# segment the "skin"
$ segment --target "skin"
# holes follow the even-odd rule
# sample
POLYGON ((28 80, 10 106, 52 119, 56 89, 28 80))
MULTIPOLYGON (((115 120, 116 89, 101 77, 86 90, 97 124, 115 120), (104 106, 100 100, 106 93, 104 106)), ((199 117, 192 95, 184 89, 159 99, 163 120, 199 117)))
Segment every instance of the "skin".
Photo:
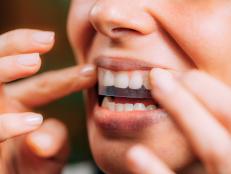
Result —
POLYGON ((88 113, 87 121, 90 143, 95 161, 104 172, 109 174, 148 173, 172 173, 176 171, 180 173, 205 173, 204 167, 208 173, 230 173, 230 146, 230 116, 231 112, 228 108, 231 100, 230 90, 231 80, 230 74, 231 68, 230 60, 231 30, 230 21, 231 9, 231 2, 224 0, 205 0, 201 1, 181 0, 127 0, 123 1, 113 0, 108 1, 100 0, 72 0, 68 24, 68 33, 74 51, 80 63, 93 63, 96 57, 102 54, 110 56, 128 57, 132 60, 141 60, 147 62, 151 65, 158 64, 165 66, 165 70, 153 66, 150 76, 153 96, 171 116, 157 125, 147 128, 141 134, 135 134, 129 139, 107 137, 95 126, 92 98, 90 90, 88 92, 88 113), (203 167, 195 167, 198 158, 201 162, 203 167), (176 72, 173 76, 168 70, 176 72), (137 143, 142 145, 133 149, 137 143), (123 155, 128 152, 128 156, 123 155))
MULTIPOLYGON (((179 124, 187 137, 189 142, 191 142, 196 153, 203 163, 208 173, 230 173, 230 157, 226 155, 230 154, 230 110, 227 105, 230 101, 230 93, 231 95, 230 87, 208 75, 199 71, 191 71, 185 75, 183 75, 181 79, 176 80, 172 74, 164 70, 154 69, 151 73, 151 77, 153 82, 155 81, 155 85, 153 84, 153 89, 155 92, 159 92, 156 96, 160 102, 172 115, 179 124), (191 105, 190 109, 177 109, 183 102, 191 105), (177 98, 176 102, 165 100, 167 94, 172 98, 177 98), (207 85, 210 86, 206 89, 201 88, 200 85, 207 85), (219 104, 213 100, 220 101, 224 100, 226 102, 219 104), (223 93, 216 93, 217 90, 223 90, 223 93), (194 83, 199 81, 199 85, 194 83), (214 92, 214 96, 210 94, 214 92), (180 91, 178 92, 173 92, 174 91, 180 91)), ((129 164, 134 173, 158 173, 169 174, 174 172, 156 156, 151 154, 149 150, 141 146, 137 146, 132 148, 128 154, 129 164)), ((198 173, 198 171, 187 171, 190 173, 198 173)))
MULTIPOLYGON (((73 49, 81 64, 94 62, 96 56, 100 54, 117 55, 147 62, 151 65, 160 64, 168 68, 174 75, 165 70, 154 67, 150 74, 153 95, 171 116, 153 127, 146 128, 140 135, 134 134, 131 139, 105 137, 96 126, 92 118, 93 114, 92 103, 88 99, 88 117, 87 121, 91 148, 95 159, 100 168, 109 174, 138 173, 160 173, 167 174, 176 172, 183 173, 199 173, 194 164, 199 158, 208 173, 230 173, 230 109, 231 96, 230 87, 230 41, 231 29, 229 25, 231 2, 224 0, 183 1, 179 0, 127 0, 123 1, 113 0, 108 1, 100 0, 73 0, 68 23, 68 32, 73 49)), ((2 152, 0 156, 0 170, 4 173, 35 173, 60 173, 67 156, 67 135, 65 127, 56 120, 38 121, 32 125, 26 121, 29 115, 40 119, 41 115, 30 112, 33 107, 42 105, 75 91, 91 87, 95 84, 95 72, 93 67, 79 66, 56 72, 52 72, 12 84, 4 84, 7 82, 32 75, 39 70, 41 62, 37 53, 44 53, 50 50, 54 42, 52 34, 42 41, 35 40, 34 34, 40 31, 24 29, 9 32, 0 36, 1 106, 0 132, 5 132, 0 135, 0 148, 2 152), (19 64, 18 57, 26 57, 32 60, 20 62, 30 62, 31 65, 19 64)), ((92 91, 88 90, 89 97, 92 91)))
POLYGON ((67 159, 69 151, 67 137, 67 131, 64 124, 55 119, 49 119, 43 122, 41 114, 31 112, 33 108, 46 104, 71 93, 89 87, 94 84, 95 78, 95 67, 91 65, 71 67, 66 69, 50 72, 27 79, 11 83, 7 83, 24 77, 28 77, 35 74, 40 68, 41 64, 41 60, 38 53, 46 53, 51 49, 54 43, 54 33, 37 30, 19 29, 20 30, 11 31, 4 34, 0 35, 0 67, 1 71, 0 80, 0 101, 1 105, 0 109, 1 113, 0 122, 0 148, 1 152, 0 157, 0 171, 5 174, 24 173, 31 174, 35 173, 42 174, 55 174, 60 173, 67 159))

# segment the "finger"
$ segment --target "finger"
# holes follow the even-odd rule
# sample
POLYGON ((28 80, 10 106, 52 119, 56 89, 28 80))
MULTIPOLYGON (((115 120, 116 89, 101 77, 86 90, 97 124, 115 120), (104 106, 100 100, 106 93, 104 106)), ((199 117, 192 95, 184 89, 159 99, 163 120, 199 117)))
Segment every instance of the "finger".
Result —
POLYGON ((52 158, 61 161, 66 161, 68 154, 68 152, 67 131, 66 127, 60 122, 54 119, 49 119, 44 122, 44 123, 39 129, 31 133, 27 136, 26 141, 28 145, 33 152, 40 157, 45 158, 52 158))
POLYGON ((42 124, 43 118, 40 114, 30 113, 9 113, 5 114, 2 114, 0 117, 0 142, 2 142, 6 140, 32 131, 38 128, 42 124))
POLYGON ((11 31, 4 34, 0 35, 0 57, 5 56, 20 54, 31 53, 37 52, 40 53, 44 53, 48 51, 53 47, 54 43, 54 33, 52 32, 47 32, 38 30, 24 29, 19 29, 17 30, 11 31))
POLYGON ((182 81, 183 85, 195 95, 203 104, 203 105, 207 107, 208 109, 225 127, 231 131, 231 89, 223 83, 214 78, 207 74, 199 71, 194 70, 187 73, 182 77, 182 81))
POLYGON ((57 71, 49 72, 27 80, 6 86, 6 94, 14 98, 22 103, 26 106, 30 108, 39 106, 50 102, 60 98, 69 94, 73 92, 88 88, 92 86, 96 83, 96 69, 94 65, 86 65, 84 66, 79 66, 57 71))
POLYGON ((40 57, 38 53, 33 53, 35 54, 24 54, 13 56, 8 56, 0 59, 0 72, 1 70, 0 78, 0 82, 8 82, 21 78, 31 75, 35 73, 40 69, 41 65, 41 61, 40 57))
POLYGON ((158 157, 153 154, 149 150, 142 146, 135 146, 130 149, 127 155, 128 162, 128 166, 132 172, 133 172, 136 174, 174 174, 174 172, 169 169, 166 164, 163 163, 158 157))
POLYGON ((200 102, 195 99, 179 82, 175 80, 171 74, 165 70, 157 69, 153 69, 151 72, 151 83, 153 87, 152 94, 174 119, 178 124, 183 131, 190 142, 191 142, 192 146, 202 160, 207 163, 212 163, 217 169, 226 168, 229 166, 224 166, 224 164, 230 163, 231 160, 229 156, 231 147, 230 136, 226 129, 213 117, 210 114, 203 106, 200 102))

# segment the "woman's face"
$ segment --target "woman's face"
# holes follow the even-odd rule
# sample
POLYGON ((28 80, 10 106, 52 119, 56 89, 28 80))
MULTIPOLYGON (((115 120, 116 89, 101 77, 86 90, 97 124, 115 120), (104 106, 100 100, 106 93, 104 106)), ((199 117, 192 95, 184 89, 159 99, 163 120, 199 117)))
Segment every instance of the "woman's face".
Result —
POLYGON ((231 85, 231 1, 226 0, 114 0, 73 0, 70 11, 68 26, 69 38, 79 63, 95 63, 99 68, 99 89, 107 93, 98 93, 94 88, 87 90, 87 100, 88 114, 87 121, 90 144, 96 163, 108 174, 128 174, 129 172, 126 167, 125 158, 126 151, 132 146, 139 143, 148 147, 172 168, 178 171, 194 161, 194 156, 183 135, 168 115, 160 109, 155 109, 154 103, 159 108, 157 103, 149 99, 145 94, 149 94, 147 76, 149 69, 155 67, 160 67, 175 72, 183 72, 195 68, 202 70, 231 85), (112 98, 105 97, 111 91, 112 98), (104 98, 104 102, 100 101, 104 98))

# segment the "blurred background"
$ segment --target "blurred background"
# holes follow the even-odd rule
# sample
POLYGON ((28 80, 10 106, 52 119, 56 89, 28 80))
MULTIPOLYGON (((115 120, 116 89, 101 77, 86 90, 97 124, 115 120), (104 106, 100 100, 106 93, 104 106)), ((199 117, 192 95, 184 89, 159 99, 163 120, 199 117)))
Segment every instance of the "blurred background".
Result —
MULTIPOLYGON (((43 64, 42 69, 40 73, 51 70, 59 69, 70 66, 74 66, 75 62, 70 46, 67 39, 66 30, 66 24, 70 0, 1 0, 0 11, 0 34, 14 29, 21 28, 32 28, 44 30, 48 30, 55 31, 56 35, 56 43, 54 49, 49 53, 43 56, 43 64)), ((60 100, 38 109, 38 111, 42 113, 47 117, 55 117, 61 119, 67 126, 69 130, 70 135, 70 139, 72 151, 70 156, 69 163, 79 162, 88 160, 92 160, 90 153, 87 138, 85 119, 84 107, 81 93, 75 93, 60 100)))

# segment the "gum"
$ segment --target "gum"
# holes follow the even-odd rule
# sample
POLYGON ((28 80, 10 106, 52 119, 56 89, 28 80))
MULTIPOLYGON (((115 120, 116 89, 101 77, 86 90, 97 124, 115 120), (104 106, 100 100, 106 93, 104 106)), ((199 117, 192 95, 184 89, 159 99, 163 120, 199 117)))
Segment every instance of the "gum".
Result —
POLYGON ((146 89, 142 86, 142 88, 138 89, 132 89, 128 88, 124 89, 113 87, 115 86, 111 86, 105 87, 107 86, 98 85, 98 93, 99 95, 110 96, 118 97, 135 98, 148 98, 146 99, 152 98, 151 93, 150 91, 146 89))

